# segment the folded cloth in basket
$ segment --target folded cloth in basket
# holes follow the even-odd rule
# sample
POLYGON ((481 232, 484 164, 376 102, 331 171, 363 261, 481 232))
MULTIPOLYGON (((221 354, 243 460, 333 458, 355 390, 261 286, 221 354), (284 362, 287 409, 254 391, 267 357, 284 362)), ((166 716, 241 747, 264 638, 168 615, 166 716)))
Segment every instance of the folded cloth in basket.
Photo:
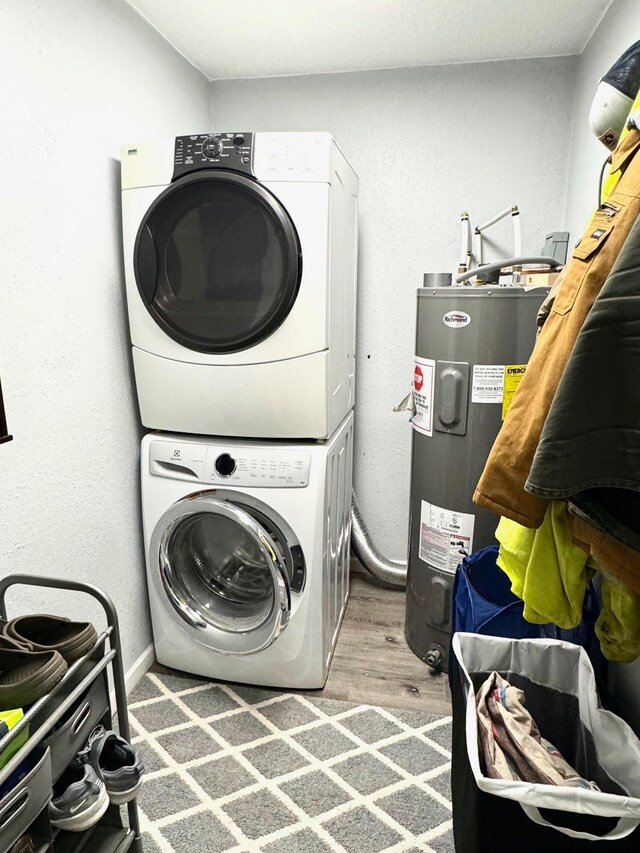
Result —
POLYGON ((535 722, 526 707, 524 693, 513 686, 496 672, 492 672, 477 692, 478 734, 480 758, 484 775, 490 778, 545 784, 579 787, 598 790, 597 785, 582 778, 565 760, 555 747, 542 737, 535 722))

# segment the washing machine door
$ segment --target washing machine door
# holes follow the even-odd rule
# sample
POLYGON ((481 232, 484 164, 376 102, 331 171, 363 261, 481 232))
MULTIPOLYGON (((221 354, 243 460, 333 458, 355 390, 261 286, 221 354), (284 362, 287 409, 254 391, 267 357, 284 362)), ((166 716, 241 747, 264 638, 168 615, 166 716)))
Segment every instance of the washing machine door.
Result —
POLYGON ((249 654, 267 648, 287 626, 291 610, 291 591, 289 577, 282 551, 270 533, 248 509, 218 498, 212 493, 199 493, 175 503, 157 524, 150 543, 150 568, 159 575, 158 588, 189 630, 193 630, 196 640, 219 652, 231 654, 249 654))
POLYGON ((134 272, 141 298, 154 319, 168 335, 187 348, 198 352, 231 353, 253 346, 273 333, 290 313, 299 289, 302 266, 301 250, 296 230, 287 212, 274 195, 256 180, 237 173, 220 170, 203 170, 180 178, 157 198, 141 223, 134 246, 134 272))

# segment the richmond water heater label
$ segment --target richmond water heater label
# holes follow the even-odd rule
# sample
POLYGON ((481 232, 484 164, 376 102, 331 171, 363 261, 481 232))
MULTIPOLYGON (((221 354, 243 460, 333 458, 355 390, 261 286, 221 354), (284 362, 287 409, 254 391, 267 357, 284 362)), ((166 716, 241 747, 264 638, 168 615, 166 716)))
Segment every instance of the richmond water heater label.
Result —
POLYGON ((471 323, 471 316, 467 313, 463 311, 450 311, 443 315, 443 322, 446 327, 456 329, 465 327, 471 323))
POLYGON ((421 559, 437 569, 454 572, 463 558, 472 552, 475 515, 451 511, 422 500, 421 507, 419 555, 421 559))
POLYGON ((504 393, 505 365, 481 365, 477 364, 473 366, 472 395, 471 399, 473 403, 495 403, 502 404, 504 393))
POLYGON ((435 361, 430 359, 424 359, 416 356, 414 363, 413 390, 414 410, 412 421, 414 429, 430 437, 433 435, 433 407, 435 380, 435 361))

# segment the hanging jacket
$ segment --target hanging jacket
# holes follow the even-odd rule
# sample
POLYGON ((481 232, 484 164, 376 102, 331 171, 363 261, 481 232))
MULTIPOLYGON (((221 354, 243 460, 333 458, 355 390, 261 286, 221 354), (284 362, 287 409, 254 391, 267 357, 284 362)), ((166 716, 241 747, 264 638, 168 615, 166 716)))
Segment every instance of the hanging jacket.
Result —
POLYGON ((549 499, 569 499, 583 518, 628 546, 640 550, 640 218, 634 225, 579 335, 549 412, 526 485, 527 492, 549 499))
POLYGON ((526 372, 518 388, 504 423, 490 454, 474 496, 476 503, 527 527, 536 528, 542 523, 548 504, 547 498, 525 492, 525 485, 551 404, 580 331, 640 211, 640 156, 636 156, 640 148, 640 131, 633 127, 612 155, 611 169, 621 173, 618 183, 607 200, 598 208, 584 234, 575 247, 564 274, 559 292, 538 338, 526 372))

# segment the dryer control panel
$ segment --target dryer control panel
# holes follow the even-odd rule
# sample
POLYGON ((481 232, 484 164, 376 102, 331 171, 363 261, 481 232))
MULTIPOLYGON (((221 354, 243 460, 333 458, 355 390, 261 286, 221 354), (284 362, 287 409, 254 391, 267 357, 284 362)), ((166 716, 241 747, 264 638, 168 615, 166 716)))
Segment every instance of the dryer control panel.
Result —
POLYGON ((311 454, 304 451, 269 448, 197 444, 159 440, 151 442, 149 459, 150 471, 154 475, 183 480, 195 480, 219 486, 227 485, 232 486, 272 488, 304 488, 310 483, 311 454))
POLYGON ((248 132, 236 132, 234 133, 215 133, 176 137, 175 143, 173 180, 200 169, 220 168, 253 175, 252 164, 253 134, 248 132))

